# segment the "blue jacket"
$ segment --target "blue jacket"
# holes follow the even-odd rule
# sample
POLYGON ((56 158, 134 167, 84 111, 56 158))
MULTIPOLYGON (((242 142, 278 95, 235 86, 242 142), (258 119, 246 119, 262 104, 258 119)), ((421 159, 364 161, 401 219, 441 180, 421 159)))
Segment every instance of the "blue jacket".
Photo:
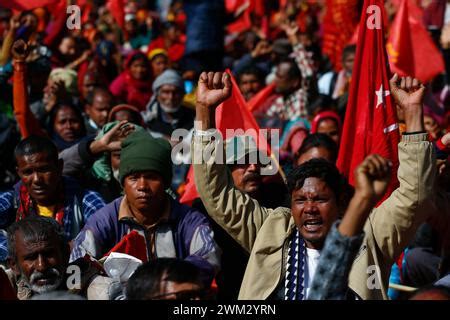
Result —
MULTIPOLYGON (((90 190, 83 189, 76 180, 68 177, 63 177, 64 193, 64 212, 63 225, 66 238, 69 241, 76 237, 90 216, 105 205, 104 201, 98 193, 90 190)), ((6 192, 0 193, 0 229, 6 230, 16 219, 16 212, 19 206, 19 193, 21 182, 19 181, 14 187, 14 189, 6 192)), ((0 232, 0 261, 7 259, 7 243, 6 232, 0 232)))
POLYGON ((184 259, 202 269, 205 283, 210 283, 218 270, 220 263, 220 250, 213 239, 213 232, 206 217, 193 208, 183 205, 170 198, 170 210, 169 217, 158 224, 153 228, 147 229, 132 218, 123 214, 126 201, 124 197, 120 197, 104 207, 89 219, 83 229, 75 240, 70 260, 73 261, 87 254, 96 259, 100 259, 107 253, 127 235, 132 231, 136 231, 145 238, 146 252, 142 254, 147 256, 147 260, 164 257, 170 257, 184 259))

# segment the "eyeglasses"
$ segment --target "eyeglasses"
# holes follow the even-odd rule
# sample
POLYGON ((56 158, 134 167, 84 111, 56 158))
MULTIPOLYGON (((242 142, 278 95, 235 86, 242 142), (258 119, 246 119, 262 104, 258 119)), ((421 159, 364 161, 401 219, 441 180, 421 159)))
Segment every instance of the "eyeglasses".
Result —
POLYGON ((207 292, 205 292, 205 290, 198 289, 200 290, 186 290, 175 292, 164 293, 164 294, 154 296, 149 298, 151 300, 202 300, 207 296, 207 292), (175 297, 170 297, 173 296, 175 297))

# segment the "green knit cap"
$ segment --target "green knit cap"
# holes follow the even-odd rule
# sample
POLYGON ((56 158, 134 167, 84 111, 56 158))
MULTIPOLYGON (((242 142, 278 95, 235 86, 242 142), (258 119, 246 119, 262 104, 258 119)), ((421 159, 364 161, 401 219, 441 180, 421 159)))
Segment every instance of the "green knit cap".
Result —
POLYGON ((122 184, 126 176, 136 172, 147 171, 155 171, 162 175, 167 186, 171 184, 172 174, 171 145, 167 140, 159 138, 153 138, 147 131, 137 131, 130 134, 122 143, 121 156, 119 170, 119 179, 122 184))

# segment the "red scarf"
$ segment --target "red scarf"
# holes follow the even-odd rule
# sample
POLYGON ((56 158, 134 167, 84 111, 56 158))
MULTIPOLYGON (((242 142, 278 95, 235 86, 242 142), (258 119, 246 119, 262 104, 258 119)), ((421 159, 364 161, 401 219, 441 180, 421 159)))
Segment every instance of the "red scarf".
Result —
MULTIPOLYGON (((35 201, 32 199, 25 186, 22 184, 19 191, 19 199, 20 203, 17 212, 16 217, 16 221, 21 220, 28 216, 33 215, 38 215, 37 207, 35 201)), ((60 198, 55 208, 54 213, 55 220, 60 224, 63 225, 64 211, 64 201, 63 196, 61 200, 60 198)), ((59 194, 64 195, 64 191, 59 194)))

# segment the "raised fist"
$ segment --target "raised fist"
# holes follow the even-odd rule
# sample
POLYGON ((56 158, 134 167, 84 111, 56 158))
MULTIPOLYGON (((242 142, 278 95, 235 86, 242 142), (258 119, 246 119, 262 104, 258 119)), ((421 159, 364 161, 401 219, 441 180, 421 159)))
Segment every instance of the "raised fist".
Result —
POLYGON ((398 106, 403 109, 407 108, 413 105, 422 105, 424 97, 425 92, 425 88, 421 82, 417 79, 409 77, 402 77, 400 80, 398 75, 394 73, 394 75, 390 80, 390 90, 393 97, 398 106))
POLYGON ((362 163, 357 167, 354 174, 355 176, 355 196, 358 195, 366 199, 370 199, 374 205, 383 196, 387 189, 389 183, 391 172, 392 163, 388 160, 376 154, 373 154, 366 157, 362 163))
POLYGON ((232 85, 230 77, 227 73, 217 72, 203 72, 200 76, 196 96, 198 106, 209 108, 212 107, 216 107, 231 96, 231 91, 232 85))

